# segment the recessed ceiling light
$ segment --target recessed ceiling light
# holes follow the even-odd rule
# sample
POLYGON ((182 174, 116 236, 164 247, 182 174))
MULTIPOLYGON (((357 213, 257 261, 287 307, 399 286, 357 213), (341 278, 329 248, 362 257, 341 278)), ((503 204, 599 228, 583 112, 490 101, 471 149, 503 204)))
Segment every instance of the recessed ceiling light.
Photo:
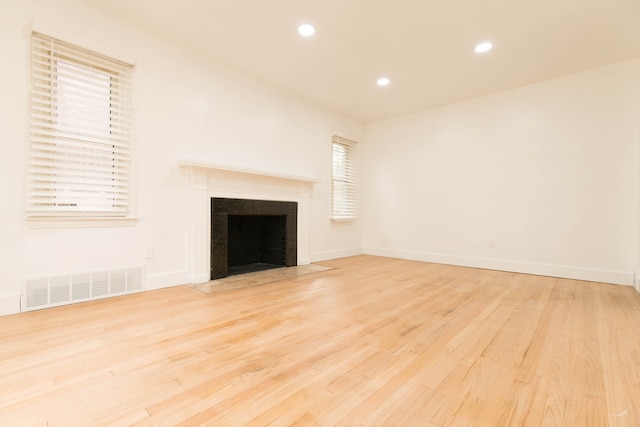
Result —
POLYGON ((377 85, 380 86, 386 86, 390 83, 390 79, 385 77, 384 77, 377 79, 377 85))
POLYGON ((475 52, 479 53, 483 53, 488 51, 492 49, 493 45, 491 42, 485 42, 478 44, 475 48, 475 52))
POLYGON ((307 24, 303 24, 298 27, 298 31, 302 36, 309 37, 311 36, 315 33, 315 29, 313 25, 307 24))

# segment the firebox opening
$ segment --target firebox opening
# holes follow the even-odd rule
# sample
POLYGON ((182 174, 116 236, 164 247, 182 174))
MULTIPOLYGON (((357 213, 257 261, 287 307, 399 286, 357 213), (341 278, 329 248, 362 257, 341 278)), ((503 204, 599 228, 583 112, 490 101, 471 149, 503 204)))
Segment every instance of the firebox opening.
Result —
POLYGON ((232 274, 237 274, 269 268, 284 266, 297 266, 297 202, 216 198, 211 198, 211 280, 222 278, 232 274))
POLYGON ((232 275, 264 270, 286 266, 286 215, 228 215, 228 274, 232 275))

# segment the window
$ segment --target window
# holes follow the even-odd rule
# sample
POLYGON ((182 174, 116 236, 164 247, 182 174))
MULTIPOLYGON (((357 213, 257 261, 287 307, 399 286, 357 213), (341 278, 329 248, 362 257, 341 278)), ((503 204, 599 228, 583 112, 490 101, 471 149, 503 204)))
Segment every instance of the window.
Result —
POLYGON ((355 142, 337 135, 332 135, 332 220, 352 220, 357 218, 357 185, 356 181, 357 173, 355 152, 356 144, 355 142))
POLYGON ((34 32, 31 38, 30 147, 26 212, 28 217, 127 217, 130 213, 130 193, 132 121, 132 65, 125 63, 51 37, 34 32))

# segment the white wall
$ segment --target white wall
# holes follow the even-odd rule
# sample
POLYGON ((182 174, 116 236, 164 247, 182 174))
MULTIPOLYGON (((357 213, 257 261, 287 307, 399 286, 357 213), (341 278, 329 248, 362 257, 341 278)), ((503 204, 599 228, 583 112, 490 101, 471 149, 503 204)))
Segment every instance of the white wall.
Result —
POLYGON ((444 107, 367 125, 365 129, 366 150, 365 155, 365 253, 473 266, 631 284, 636 264, 638 209, 638 147, 640 140, 640 61, 635 60, 444 107))
POLYGON ((363 127, 359 122, 318 107, 306 101, 240 75, 220 65, 69 0, 3 0, 0 4, 0 67, 0 142, 3 154, 0 158, 0 257, 3 275, 0 284, 0 314, 17 312, 21 282, 26 277, 66 273, 127 265, 145 265, 147 275, 163 286, 177 282, 187 270, 187 231, 185 179, 177 164, 180 157, 320 179, 312 190, 309 247, 312 260, 362 251, 362 224, 333 224, 330 220, 330 181, 331 131, 338 131, 362 138, 363 127), (30 229, 24 221, 25 166, 27 160, 28 30, 32 20, 136 58, 135 97, 135 179, 137 224, 131 227, 30 229), (150 260, 143 259, 145 246, 153 246, 155 257, 150 260))

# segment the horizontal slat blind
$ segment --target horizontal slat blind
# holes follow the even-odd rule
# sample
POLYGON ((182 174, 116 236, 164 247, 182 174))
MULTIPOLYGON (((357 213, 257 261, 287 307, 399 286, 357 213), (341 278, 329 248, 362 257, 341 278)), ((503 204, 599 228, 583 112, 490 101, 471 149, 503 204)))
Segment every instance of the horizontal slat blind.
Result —
POLYGON ((31 39, 30 147, 30 156, 28 172, 27 215, 31 217, 72 216, 97 216, 116 217, 127 216, 129 212, 130 177, 132 168, 131 150, 132 130, 132 65, 105 56, 45 35, 33 32, 31 39))
POLYGON ((358 214, 357 209, 357 165, 355 155, 356 142, 333 134, 332 139, 332 219, 339 220, 356 219, 358 214))

